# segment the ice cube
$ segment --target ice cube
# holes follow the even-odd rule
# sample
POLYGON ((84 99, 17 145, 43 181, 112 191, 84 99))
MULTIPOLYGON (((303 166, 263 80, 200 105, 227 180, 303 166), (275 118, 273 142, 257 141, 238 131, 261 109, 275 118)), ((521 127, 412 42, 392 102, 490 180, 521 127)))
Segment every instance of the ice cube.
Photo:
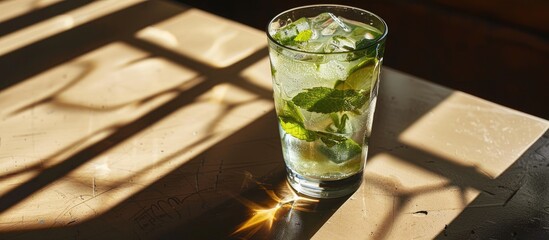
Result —
POLYGON ((272 22, 270 26, 270 30, 269 34, 272 35, 276 34, 276 30, 277 32, 280 27, 281 29, 281 26, 280 21, 274 21, 276 22, 272 22))
MULTIPOLYGON (((282 56, 274 53, 271 58, 275 67, 276 65, 276 72, 275 85, 278 84, 281 86, 281 92, 284 97, 290 98, 296 95, 304 89, 312 88, 319 85, 323 86, 321 82, 323 79, 319 78, 317 67, 314 63, 305 61, 293 60, 287 56, 282 56)), ((330 86, 327 83, 326 86, 330 86)))
POLYGON ((333 34, 337 33, 337 31, 341 29, 342 31, 347 33, 351 32, 352 29, 346 24, 338 17, 331 13, 327 13, 328 18, 322 23, 318 25, 321 30, 321 34, 325 36, 335 35, 333 34))
POLYGON ((288 24, 286 25, 283 23, 272 24, 271 26, 272 28, 276 27, 275 34, 271 34, 273 38, 284 45, 292 45, 295 37, 301 32, 306 30, 310 30, 310 26, 307 18, 303 17, 293 22, 289 18, 287 21, 288 24))
POLYGON ((311 40, 315 40, 319 38, 320 34, 318 29, 312 28, 312 33, 311 40))
POLYGON ((353 41, 353 39, 346 37, 338 35, 336 35, 331 38, 326 44, 324 48, 324 51, 328 53, 335 52, 340 52, 351 51, 355 49, 355 41, 353 41))
POLYGON ((326 86, 329 87, 333 87, 335 83, 336 80, 345 79, 346 79, 348 74, 349 70, 348 64, 345 64, 340 61, 336 60, 332 60, 325 63, 318 65, 318 67, 317 71, 318 75, 317 78, 322 80, 326 82, 326 86))
POLYGON ((304 124, 307 129, 315 131, 326 131, 326 128, 329 127, 332 122, 329 114, 324 114, 305 111, 302 111, 302 112, 304 119, 304 124))
POLYGON ((301 32, 305 30, 309 30, 310 29, 310 25, 308 21, 307 22, 307 18, 303 17, 294 22, 293 25, 294 23, 296 27, 298 32, 301 32))

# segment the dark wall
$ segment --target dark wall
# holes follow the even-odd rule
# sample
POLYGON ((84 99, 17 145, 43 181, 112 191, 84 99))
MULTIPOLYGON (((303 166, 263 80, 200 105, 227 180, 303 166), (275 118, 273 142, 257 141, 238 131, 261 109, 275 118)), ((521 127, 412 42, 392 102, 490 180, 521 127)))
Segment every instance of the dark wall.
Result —
MULTIPOLYGON (((337 3, 355 6, 372 11, 385 19, 389 27, 389 34, 386 46, 384 65, 391 67, 448 87, 463 91, 506 106, 547 119, 549 119, 549 45, 549 1, 545 0, 520 1, 516 0, 428 0, 424 1, 386 0, 355 1, 338 1, 337 3)), ((262 30, 274 15, 292 7, 309 4, 322 3, 317 1, 299 0, 285 2, 277 1, 215 1, 193 0, 174 0, 190 6, 208 11, 262 30)))

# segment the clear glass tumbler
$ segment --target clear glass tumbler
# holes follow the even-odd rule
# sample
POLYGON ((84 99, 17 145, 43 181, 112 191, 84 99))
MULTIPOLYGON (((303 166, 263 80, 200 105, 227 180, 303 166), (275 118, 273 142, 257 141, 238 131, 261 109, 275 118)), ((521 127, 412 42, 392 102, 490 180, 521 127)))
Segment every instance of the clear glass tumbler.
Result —
POLYGON ((272 75, 275 106, 278 120, 284 160, 287 168, 289 184, 299 193, 316 198, 334 198, 349 195, 359 187, 362 181, 373 117, 375 108, 384 49, 388 29, 384 20, 371 12, 350 6, 321 4, 299 7, 280 13, 268 23, 267 34, 272 75))

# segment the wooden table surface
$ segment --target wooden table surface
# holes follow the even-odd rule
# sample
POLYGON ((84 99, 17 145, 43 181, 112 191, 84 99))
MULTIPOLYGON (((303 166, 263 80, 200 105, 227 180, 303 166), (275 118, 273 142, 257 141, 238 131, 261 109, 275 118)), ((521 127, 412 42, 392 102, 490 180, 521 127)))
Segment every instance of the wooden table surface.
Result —
POLYGON ((18 0, 1 2, 0 26, 0 239, 419 239, 549 239, 549 121, 535 117, 384 67, 368 159, 362 187, 350 197, 319 201, 298 196, 287 187, 272 99, 270 70, 265 33, 197 9, 163 1, 18 0))

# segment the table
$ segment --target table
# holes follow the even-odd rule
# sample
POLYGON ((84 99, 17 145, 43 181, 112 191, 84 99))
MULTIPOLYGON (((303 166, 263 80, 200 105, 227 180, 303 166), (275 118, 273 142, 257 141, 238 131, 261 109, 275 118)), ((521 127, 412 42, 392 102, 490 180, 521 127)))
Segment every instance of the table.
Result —
POLYGON ((0 239, 376 239, 489 239, 532 239, 549 237, 549 122, 418 78, 384 66, 369 155, 362 187, 350 197, 319 201, 298 196, 287 187, 272 100, 270 72, 264 33, 243 25, 197 9, 165 1, 58 1, 19 0, 0 2, 0 10, 7 14, 0 16, 0 65, 3 75, 0 84, 0 239))

